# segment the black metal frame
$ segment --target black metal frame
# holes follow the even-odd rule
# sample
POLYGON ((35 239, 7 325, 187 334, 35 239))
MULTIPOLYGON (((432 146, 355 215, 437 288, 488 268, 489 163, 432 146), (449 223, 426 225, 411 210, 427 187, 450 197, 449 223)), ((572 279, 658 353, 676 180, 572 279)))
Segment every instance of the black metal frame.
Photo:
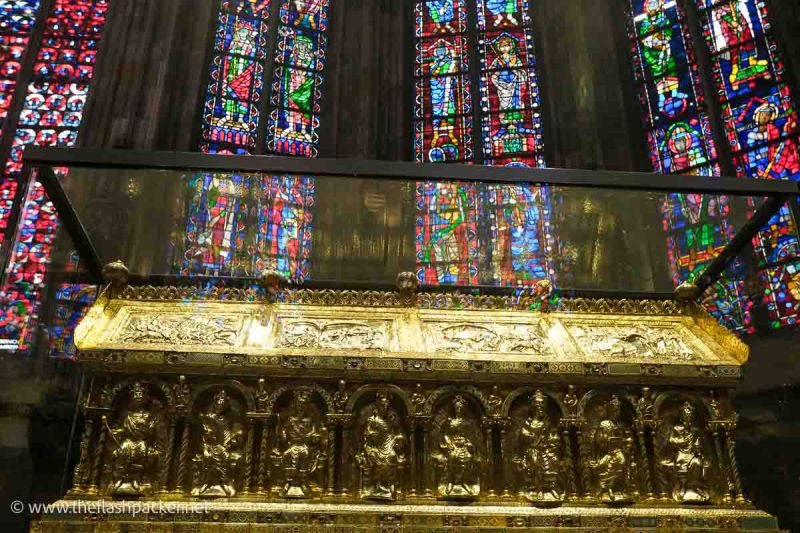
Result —
MULTIPOLYGON (((53 166, 98 168, 266 172, 313 175, 320 178, 341 176, 366 179, 490 181, 504 183, 524 183, 570 187, 589 187, 598 189, 768 197, 766 201, 699 278, 696 283, 702 291, 711 286, 732 261, 785 202, 800 193, 800 184, 787 181, 746 180, 738 178, 709 178, 692 176, 600 171, 488 167, 471 165, 450 165, 376 161, 296 158, 267 156, 227 156, 196 153, 29 147, 25 152, 24 175, 29 182, 33 167, 39 167, 38 177, 58 212, 61 222, 84 260, 92 283, 102 283, 102 266, 100 257, 53 170, 53 166)), ((670 293, 624 293, 613 291, 566 291, 569 295, 596 296, 668 298, 670 293)), ((176 281, 179 276, 131 276, 134 284, 156 284, 176 281)), ((486 294, 514 294, 514 288, 480 286, 476 287, 459 287, 444 290, 478 290, 486 294)), ((392 288, 357 283, 337 284, 335 288, 392 288)), ((329 288, 335 285, 328 282, 307 282, 307 286, 313 288, 329 288)), ((253 283, 253 278, 230 279, 230 285, 253 283)), ((10 227, 17 227, 21 213, 20 208, 9 221, 10 227)), ((205 278, 191 278, 201 282, 205 278)), ((424 286, 421 290, 435 290, 424 286)))

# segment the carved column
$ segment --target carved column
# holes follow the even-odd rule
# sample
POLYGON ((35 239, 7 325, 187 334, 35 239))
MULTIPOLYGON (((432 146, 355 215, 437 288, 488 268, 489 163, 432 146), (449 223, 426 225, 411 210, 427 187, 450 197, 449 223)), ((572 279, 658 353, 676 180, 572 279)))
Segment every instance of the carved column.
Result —
POLYGON ((591 498, 590 489, 590 474, 588 465, 590 460, 589 451, 589 446, 584 433, 585 425, 585 421, 582 420, 576 423, 576 440, 578 447, 578 451, 579 465, 578 470, 581 487, 582 498, 587 499, 591 498))
POLYGON ((253 465, 255 456, 254 427, 254 421, 249 413, 246 423, 246 442, 243 490, 243 495, 250 495, 252 486, 254 469, 253 465))
POLYGON ((433 466, 428 464, 429 460, 428 445, 430 437, 430 417, 420 418, 420 427, 422 431, 421 445, 422 449, 420 454, 420 465, 422 474, 420 479, 424 485, 422 492, 424 497, 432 499, 434 495, 433 490, 433 466))
POLYGON ((329 420, 328 425, 327 459, 326 487, 325 494, 326 497, 335 497, 335 475, 337 459, 336 448, 336 434, 338 423, 329 420))
POLYGON ((105 443, 107 436, 107 415, 101 415, 101 426, 99 430, 99 436, 94 458, 91 482, 88 491, 92 493, 97 493, 99 490, 102 471, 102 465, 105 449, 105 443))
POLYGON ((173 447, 175 439, 176 429, 176 417, 175 413, 169 413, 169 426, 166 449, 164 451, 163 461, 161 461, 160 482, 160 490, 161 494, 169 492, 169 485, 173 459, 173 447))
POLYGON ((408 481, 407 485, 409 497, 417 497, 417 485, 418 481, 417 468, 417 426, 415 422, 412 422, 412 424, 409 436, 409 461, 406 471, 408 474, 408 481))
POLYGON ((257 493, 265 495, 269 493, 268 478, 268 467, 270 459, 269 448, 269 439, 272 423, 272 419, 266 419, 261 422, 261 441, 259 450, 258 471, 258 488, 257 493))
POLYGON ((75 468, 73 478, 73 486, 70 491, 72 493, 80 493, 84 492, 88 483, 88 478, 90 470, 90 450, 95 421, 94 418, 87 413, 85 419, 85 427, 81 438, 80 449, 80 455, 78 463, 75 468))
POLYGON ((486 457, 485 462, 485 479, 488 497, 496 497, 495 488, 496 481, 495 476, 495 470, 497 462, 494 451, 493 442, 493 429, 495 425, 495 421, 491 418, 485 418, 482 422, 484 431, 486 457))
POLYGON ((187 493, 191 492, 191 487, 187 487, 189 464, 189 453, 191 426, 191 416, 183 416, 183 428, 180 449, 178 459, 177 473, 176 476, 177 479, 175 491, 179 493, 187 493))
POLYGON ((719 421, 715 420, 711 420, 708 425, 708 430, 711 434, 716 456, 716 466, 722 478, 724 496, 722 502, 731 504, 735 496, 734 482, 727 466, 725 459, 725 453, 723 449, 723 438, 722 436, 723 430, 719 421))
MULTIPOLYGON (((352 492, 347 488, 354 485, 356 481, 352 461, 348 461, 348 457, 352 455, 354 445, 353 432, 353 427, 354 421, 352 416, 344 416, 341 421, 343 434, 341 455, 342 465, 341 497, 348 497, 352 492)), ((357 488, 353 490, 357 493, 357 488)))
POLYGON ((504 498, 512 498, 513 482, 513 478, 511 468, 511 459, 507 444, 507 433, 510 422, 509 418, 498 423, 501 455, 500 459, 502 467, 502 492, 501 496, 504 498))
POLYGON ((572 421, 562 421, 562 444, 564 452, 563 456, 566 466, 566 477, 567 481, 565 489, 565 499, 571 499, 578 496, 577 487, 577 472, 573 452, 571 433, 572 421))
POLYGON ((651 502, 654 498, 654 489, 650 469, 651 467, 646 444, 646 434, 647 428, 651 425, 646 421, 636 420, 634 425, 635 429, 636 444, 639 457, 641 476, 645 493, 645 499, 651 502))
POLYGON ((734 486, 736 502, 740 504, 748 503, 748 499, 744 496, 737 462, 735 452, 735 420, 725 425, 724 437, 728 458, 728 462, 730 469, 730 473, 734 486))

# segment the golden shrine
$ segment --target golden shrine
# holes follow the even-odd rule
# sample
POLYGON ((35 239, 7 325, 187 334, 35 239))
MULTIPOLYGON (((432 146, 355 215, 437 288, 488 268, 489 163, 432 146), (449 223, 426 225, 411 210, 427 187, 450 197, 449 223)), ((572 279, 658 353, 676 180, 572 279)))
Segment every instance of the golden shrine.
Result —
MULTIPOLYGON (((89 279, 103 288, 75 332, 77 359, 86 377, 80 400, 84 420, 79 459, 65 498, 33 521, 30 530, 43 533, 338 531, 342 532, 507 531, 778 531, 777 521, 748 502, 737 467, 735 444, 737 417, 730 400, 749 349, 696 303, 731 259, 797 189, 795 184, 730 179, 559 171, 174 154, 115 152, 37 150, 26 153, 87 265, 89 279), (628 205, 657 205, 668 191, 769 197, 709 268, 695 282, 661 298, 556 296, 547 280, 521 290, 491 292, 480 287, 420 287, 417 274, 396 268, 394 287, 365 280, 355 289, 335 278, 305 289, 272 270, 230 286, 174 279, 170 234, 188 219, 180 200, 197 174, 230 168, 249 169, 255 180, 270 173, 314 174, 320 182, 316 204, 323 261, 333 254, 329 241, 374 243, 376 222, 368 217, 343 229, 339 219, 375 203, 376 190, 413 205, 414 184, 419 179, 517 181, 583 187, 571 205, 594 205, 613 197, 623 211, 628 205), (126 231, 108 231, 108 220, 125 210, 133 221, 126 231), (91 187, 122 188, 114 201, 95 201, 91 187), (68 194, 50 167, 70 165, 68 194), (586 192, 598 182, 621 191, 605 196, 586 192), (148 512, 125 512, 120 503, 134 504, 148 512), (663 196, 626 194, 656 188, 663 196), (322 202, 336 214, 323 219, 322 202)), ((390 223, 397 238, 384 248, 411 266, 415 217, 395 202, 390 223)), ((577 231, 563 236, 576 251, 597 244, 577 231)), ((347 273, 355 280, 372 266, 347 273)), ((69 280, 84 274, 65 268, 69 280)))
POLYGON ((540 295, 513 297, 416 293, 416 275, 400 274, 396 292, 286 289, 275 274, 263 275, 264 298, 234 288, 208 292, 193 288, 127 286, 125 265, 114 263, 104 269, 109 284, 79 327, 77 345, 90 382, 82 401, 86 419, 73 486, 62 503, 80 510, 88 500, 162 501, 162 510, 189 500, 205 501, 206 514, 118 516, 45 515, 32 526, 34 531, 390 531, 777 531, 775 519, 749 505, 738 475, 734 445, 736 418, 727 396, 749 354, 746 347, 693 303, 676 301, 562 299, 550 307, 540 295))

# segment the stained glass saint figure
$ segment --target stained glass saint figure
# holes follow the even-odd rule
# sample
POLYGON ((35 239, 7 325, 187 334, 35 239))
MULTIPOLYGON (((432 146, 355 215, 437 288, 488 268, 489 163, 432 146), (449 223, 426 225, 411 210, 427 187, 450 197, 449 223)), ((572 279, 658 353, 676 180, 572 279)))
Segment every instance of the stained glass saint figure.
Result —
POLYGON ((646 18, 639 24, 639 34, 642 38, 643 52, 644 59, 652 77, 655 82, 659 99, 658 106, 659 110, 667 116, 671 118, 677 117, 686 107, 686 100, 688 95, 680 91, 680 84, 677 72, 677 63, 672 49, 673 28, 664 10, 664 0, 645 0, 644 7, 646 18))
POLYGON ((296 17, 294 21, 294 26, 301 26, 316 30, 319 30, 320 22, 320 17, 323 5, 323 0, 293 0, 296 17))
POLYGON ((519 23, 515 16, 519 7, 517 7, 518 0, 486 0, 486 6, 489 11, 494 17, 494 27, 500 28, 506 26, 517 26, 519 23))
POLYGON ((425 3, 432 21, 438 26, 438 30, 442 33, 454 33, 456 30, 453 25, 455 21, 455 11, 454 0, 427 0, 425 3))
POLYGON ((250 58, 254 53, 254 45, 257 33, 252 24, 237 18, 236 27, 230 45, 231 54, 240 54, 248 57, 229 56, 225 61, 224 76, 226 81, 224 89, 226 98, 217 101, 217 105, 222 105, 224 109, 223 120, 215 117, 214 122, 216 126, 234 128, 246 122, 246 116, 249 110, 249 100, 256 63, 250 58))
POLYGON ((496 55, 489 67, 491 71, 490 78, 497 91, 500 113, 500 127, 495 133, 493 137, 494 142, 503 145, 496 153, 514 153, 528 151, 527 142, 528 137, 520 134, 531 133, 531 129, 526 127, 524 123, 522 92, 523 84, 527 84, 527 72, 519 55, 517 39, 508 33, 503 33, 492 41, 491 45, 496 55))
POLYGON ((671 160, 671 164, 667 172, 676 172, 691 168, 697 165, 705 162, 702 152, 700 140, 692 127, 688 124, 684 122, 680 122, 671 126, 667 131, 665 141, 666 147, 670 155, 671 160))
POLYGON ((720 57, 730 63, 729 82, 735 91, 743 83, 764 75, 769 78, 767 59, 759 58, 754 38, 753 25, 748 7, 749 0, 727 0, 712 9, 712 22, 718 50, 726 50, 720 57))
POLYGON ((430 160, 436 162, 458 159, 458 141, 455 131, 455 120, 452 116, 457 113, 457 80, 453 75, 456 71, 458 63, 458 56, 451 42, 443 38, 436 41, 429 50, 432 63, 430 69, 432 76, 429 81, 432 106, 433 124, 433 135, 431 141, 430 160))
MULTIPOLYGON (((747 145, 759 148, 745 155, 748 162, 748 168, 755 169, 759 178, 788 179, 800 174, 800 161, 798 161, 798 147, 795 139, 789 137, 797 127, 792 118, 784 125, 783 132, 775 123, 780 114, 778 107, 772 103, 761 100, 761 104, 752 113, 752 121, 756 128, 747 134, 747 145)), ((747 115, 751 106, 747 106, 742 114, 747 115)), ((739 121, 740 123, 747 119, 744 115, 739 121)))

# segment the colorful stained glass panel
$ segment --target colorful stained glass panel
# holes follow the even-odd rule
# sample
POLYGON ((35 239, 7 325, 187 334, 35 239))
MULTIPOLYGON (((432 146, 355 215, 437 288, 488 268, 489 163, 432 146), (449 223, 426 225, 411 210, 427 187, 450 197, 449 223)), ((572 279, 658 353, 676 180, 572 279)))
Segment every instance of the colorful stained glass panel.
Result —
POLYGON ((539 110, 539 93, 535 58, 527 0, 478 0, 479 55, 481 68, 480 83, 482 119, 482 140, 484 160, 492 160, 508 157, 529 156, 536 160, 539 166, 543 165, 541 134, 542 128, 539 110), (503 28, 503 31, 487 31, 493 28, 503 28))
POLYGON ((416 243, 418 276, 422 283, 430 285, 448 284, 457 285, 476 285, 478 281, 478 257, 479 249, 477 231, 478 210, 477 195, 474 185, 454 182, 419 182, 417 186, 417 202, 416 243))
MULTIPOLYGON (((108 5, 108 0, 56 0, 46 20, 42 39, 13 140, 9 160, 6 166, 6 179, 17 177, 21 169, 23 148, 27 145, 69 147, 75 144, 89 88, 89 84, 108 5)), ((34 181, 24 203, 18 238, 14 246, 6 285, 2 290, 4 302, 12 312, 13 316, 6 316, 0 327, 0 336, 18 340, 22 349, 26 348, 36 324, 39 296, 50 259, 51 245, 58 225, 53 205, 49 201, 41 185, 34 181)))
POLYGON ((467 29, 466 0, 418 0, 416 6, 416 33, 418 37, 436 35, 448 35, 462 33, 467 29))
POLYGON ((467 17, 465 0, 418 0, 416 4, 416 48, 414 124, 415 132, 415 157, 417 161, 442 162, 470 162, 473 156, 473 142, 472 103, 469 66, 469 43, 465 34, 467 17))
POLYGON ((225 2, 219 12, 217 31, 205 104, 202 132, 203 139, 215 144, 223 143, 231 150, 242 150, 252 153, 256 145, 255 137, 260 117, 259 105, 262 98, 264 79, 263 66, 268 28, 268 9, 256 6, 249 2, 225 2))
MULTIPOLYGON (((634 60, 634 67, 643 114, 643 121, 647 129, 648 149, 654 171, 662 174, 679 173, 712 176, 721 175, 716 147, 702 91, 691 38, 685 16, 675 0, 630 0, 630 35, 634 60)), ((727 219, 729 210, 727 198, 698 195, 670 194, 662 208, 664 230, 667 236, 668 257, 675 285, 693 279, 709 265, 729 240, 734 232, 727 219)), ((751 303, 744 298, 743 282, 727 279, 719 282, 704 306, 730 329, 741 331, 749 329, 751 303)))
POLYGON ((328 0, 285 0, 281 5, 272 89, 271 104, 277 108, 270 113, 266 144, 269 151, 281 154, 315 157, 318 152, 321 88, 323 81, 323 71, 327 43, 324 33, 327 27, 328 0))
MULTIPOLYGON (((733 151, 737 173, 743 177, 800 180, 800 136, 797 129, 797 115, 791 92, 784 82, 784 68, 771 34, 766 3, 762 0, 696 0, 708 49, 712 56, 718 93, 722 107, 726 132, 733 151)), ((778 327, 794 323, 797 315, 795 294, 797 273, 796 260, 799 249, 795 221, 786 206, 753 241, 758 261, 767 268, 761 275, 767 295, 766 299, 773 326, 778 327)))

